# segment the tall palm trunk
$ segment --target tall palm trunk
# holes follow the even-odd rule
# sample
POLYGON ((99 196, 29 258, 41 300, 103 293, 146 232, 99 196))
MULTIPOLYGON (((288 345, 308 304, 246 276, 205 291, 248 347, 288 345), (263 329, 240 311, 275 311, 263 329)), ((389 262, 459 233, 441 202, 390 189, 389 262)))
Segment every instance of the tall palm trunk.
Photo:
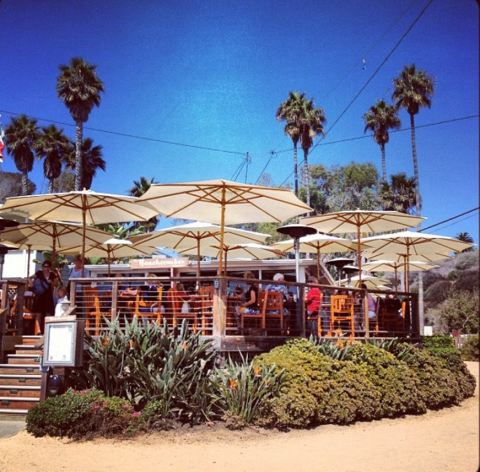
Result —
POLYGON ((54 180, 53 178, 49 180, 49 184, 48 191, 49 194, 53 193, 54 185, 54 180))
POLYGON ((293 140, 294 146, 294 180, 295 194, 298 198, 298 164, 297 151, 297 147, 298 139, 297 141, 293 140))
POLYGON ((386 167, 386 159, 385 144, 383 143, 381 143, 382 162, 382 177, 384 182, 387 182, 386 167))
POLYGON ((410 114, 411 128, 412 153, 413 157, 414 173, 415 182, 416 206, 417 210, 416 212, 417 216, 421 216, 421 210, 422 208, 419 181, 419 176, 417 155, 416 148, 416 142, 415 125, 414 114, 410 114))
POLYGON ((24 196, 28 195, 28 173, 26 170, 22 172, 22 176, 21 180, 22 186, 22 192, 24 196))
POLYGON ((310 198, 309 177, 308 156, 309 149, 307 148, 305 149, 304 150, 304 180, 306 191, 306 203, 309 207, 310 205, 310 198))
POLYGON ((82 182, 83 168, 82 150, 83 134, 83 124, 79 119, 76 123, 76 143, 75 166, 75 190, 78 191, 82 190, 81 186, 82 182))

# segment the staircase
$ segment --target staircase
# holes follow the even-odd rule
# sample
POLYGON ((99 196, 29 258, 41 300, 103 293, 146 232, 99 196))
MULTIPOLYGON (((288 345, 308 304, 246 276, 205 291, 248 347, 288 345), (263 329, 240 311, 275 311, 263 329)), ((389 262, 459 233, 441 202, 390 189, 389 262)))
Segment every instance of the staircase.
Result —
POLYGON ((22 336, 22 344, 15 345, 16 353, 7 355, 7 364, 0 364, 0 415, 26 415, 29 409, 39 403, 41 391, 41 373, 39 369, 39 363, 42 350, 35 347, 35 345, 39 340, 41 336, 22 336))

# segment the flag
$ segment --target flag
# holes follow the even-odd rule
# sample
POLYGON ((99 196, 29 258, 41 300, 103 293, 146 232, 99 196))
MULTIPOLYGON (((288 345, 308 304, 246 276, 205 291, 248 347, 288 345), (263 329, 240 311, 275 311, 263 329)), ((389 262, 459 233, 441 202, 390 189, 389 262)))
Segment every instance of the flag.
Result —
POLYGON ((3 151, 5 147, 1 134, 0 137, 0 163, 3 163, 3 151))

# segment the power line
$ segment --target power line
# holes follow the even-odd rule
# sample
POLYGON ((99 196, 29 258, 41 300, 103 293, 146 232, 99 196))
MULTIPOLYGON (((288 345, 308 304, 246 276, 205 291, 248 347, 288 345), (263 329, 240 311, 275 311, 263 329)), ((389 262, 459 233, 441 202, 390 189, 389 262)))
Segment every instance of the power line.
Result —
POLYGON ((475 207, 477 208, 472 209, 452 217, 435 224, 419 230, 419 232, 421 232, 432 228, 448 222, 455 219, 465 215, 471 213, 475 211, 478 211, 480 207, 475 207))
POLYGON ((309 154, 314 151, 324 137, 331 131, 357 99, 385 64, 399 46, 410 32, 434 0, 430 0, 399 40, 381 63, 367 81, 353 98, 347 106, 337 118, 317 144, 312 148, 309 154))
MULTIPOLYGON (((182 143, 153 138, 125 133, 118 132, 84 126, 84 129, 103 133, 126 137, 165 144, 180 146, 185 147, 193 148, 215 152, 219 152, 237 155, 245 155, 245 153, 236 151, 226 150, 182 143)), ((39 121, 46 121, 52 123, 71 127, 75 127, 75 125, 71 123, 67 123, 59 121, 38 117, 27 115, 31 118, 35 119, 39 121)), ((1 113, 5 113, 18 116, 20 114, 13 112, 4 110, 0 110, 1 113)))

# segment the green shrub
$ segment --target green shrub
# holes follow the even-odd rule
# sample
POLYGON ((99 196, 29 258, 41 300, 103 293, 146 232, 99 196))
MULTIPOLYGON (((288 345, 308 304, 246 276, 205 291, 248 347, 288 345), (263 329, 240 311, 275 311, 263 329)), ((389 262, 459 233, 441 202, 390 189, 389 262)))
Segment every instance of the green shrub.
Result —
POLYGON ((479 337, 479 334, 474 335, 470 336, 464 340, 461 349, 461 356, 464 361, 476 361, 476 362, 480 361, 479 337))
POLYGON ((422 344, 423 348, 427 349, 446 348, 450 348, 454 349, 454 340, 452 336, 448 335, 441 335, 437 334, 432 336, 421 336, 422 344))
POLYGON ((73 438, 86 438, 98 436, 108 437, 119 436, 131 436, 144 428, 143 418, 141 412, 135 412, 134 408, 129 402, 117 397, 107 397, 100 391, 96 389, 81 391, 69 389, 65 394, 50 398, 29 410, 26 419, 27 431, 36 437, 42 437, 46 435, 73 438))
POLYGON ((426 405, 428 409, 438 409, 454 404, 458 404, 462 396, 460 384, 457 380, 456 375, 446 368, 443 362, 428 350, 415 348, 407 344, 399 344, 396 348, 394 354, 399 352, 403 353, 405 348, 409 348, 408 355, 403 357, 404 361, 412 371, 416 374, 420 381, 419 388, 425 400, 426 405))
POLYGON ((442 365, 453 374, 459 386, 459 391, 456 403, 460 403, 464 399, 473 396, 475 390, 476 382, 475 378, 469 371, 461 356, 460 352, 456 350, 445 349, 443 350, 438 349, 429 351, 438 359, 439 359, 442 365))
POLYGON ((249 362, 242 357, 242 363, 234 362, 231 358, 227 359, 224 369, 216 368, 212 376, 212 382, 214 386, 213 400, 220 411, 229 428, 236 429, 259 420, 262 410, 266 410, 271 399, 277 394, 282 379, 283 371, 275 373, 275 366, 258 366, 253 362, 249 362))
POLYGON ((127 399, 139 409, 143 409, 148 403, 155 402, 159 418, 150 420, 157 423, 159 419, 196 423, 209 418, 211 413, 211 389, 210 373, 215 355, 211 342, 202 341, 199 333, 192 333, 188 328, 188 324, 184 321, 180 327, 169 330, 166 324, 140 323, 135 320, 123 330, 117 322, 107 322, 108 328, 101 333, 100 338, 96 338, 86 335, 88 350, 87 358, 84 369, 75 371, 77 383, 103 390, 107 396, 118 396, 127 399))
POLYGON ((410 370, 405 362, 399 360, 392 354, 371 344, 354 344, 348 349, 345 359, 353 362, 358 365, 364 366, 368 378, 374 386, 378 388, 382 395, 380 411, 380 417, 390 417, 410 413, 418 414, 426 411, 425 398, 420 388, 420 381, 413 371, 410 370))

